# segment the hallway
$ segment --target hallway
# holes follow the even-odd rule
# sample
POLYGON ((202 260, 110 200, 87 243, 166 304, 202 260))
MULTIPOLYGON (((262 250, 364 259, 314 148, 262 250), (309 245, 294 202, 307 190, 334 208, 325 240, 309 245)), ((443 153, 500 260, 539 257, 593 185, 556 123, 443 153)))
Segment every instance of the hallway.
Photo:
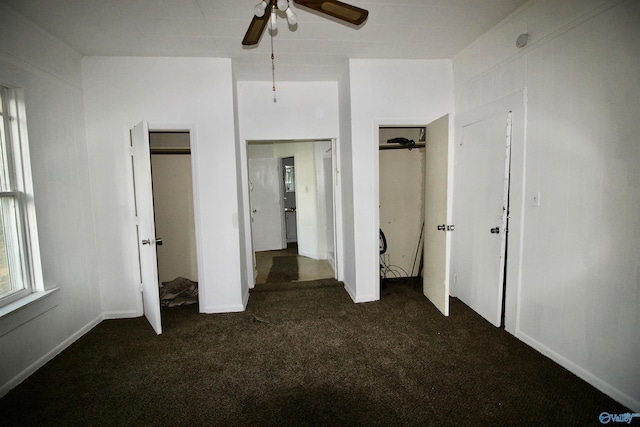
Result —
POLYGON ((330 278, 334 278, 334 271, 330 264, 327 260, 318 260, 298 255, 298 248, 296 243, 289 243, 286 249, 275 251, 264 251, 255 253, 257 274, 256 285, 268 283, 274 283, 298 281, 306 281, 330 278))

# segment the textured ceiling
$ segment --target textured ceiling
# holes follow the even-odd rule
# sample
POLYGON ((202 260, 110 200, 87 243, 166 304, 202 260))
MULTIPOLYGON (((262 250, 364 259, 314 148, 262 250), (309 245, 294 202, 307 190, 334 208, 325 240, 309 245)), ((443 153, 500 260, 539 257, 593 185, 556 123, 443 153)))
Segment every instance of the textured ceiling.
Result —
MULTIPOLYGON (((241 47, 241 41, 252 17, 253 9, 258 0, 0 0, 19 13, 84 55, 111 56, 231 57, 238 80, 271 80, 271 41, 266 30, 258 47, 241 47)), ((288 27, 283 13, 273 40, 277 80, 306 81, 335 80, 349 58, 378 59, 442 59, 451 58, 525 2, 525 0, 345 0, 349 3, 369 11, 369 19, 358 29, 291 3, 299 19, 296 28, 288 27)))

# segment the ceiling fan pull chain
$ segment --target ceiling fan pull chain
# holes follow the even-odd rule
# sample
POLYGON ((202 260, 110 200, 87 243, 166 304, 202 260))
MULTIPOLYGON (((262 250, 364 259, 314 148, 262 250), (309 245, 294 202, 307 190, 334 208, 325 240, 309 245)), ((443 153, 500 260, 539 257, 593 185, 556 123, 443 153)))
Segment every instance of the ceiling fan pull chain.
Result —
POLYGON ((273 31, 270 31, 271 47, 272 72, 272 88, 274 96, 273 101, 273 102, 277 102, 276 98, 275 75, 275 61, 273 43, 273 31))

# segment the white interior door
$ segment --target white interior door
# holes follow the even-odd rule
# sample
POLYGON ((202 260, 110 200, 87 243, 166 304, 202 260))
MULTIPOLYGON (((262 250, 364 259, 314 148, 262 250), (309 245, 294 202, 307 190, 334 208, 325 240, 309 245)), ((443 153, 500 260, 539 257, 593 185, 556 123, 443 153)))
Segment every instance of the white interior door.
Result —
POLYGON ((447 228, 449 221, 448 203, 449 147, 449 116, 447 115, 429 124, 426 129, 425 153, 426 157, 425 170, 425 212, 423 286, 424 295, 445 315, 449 315, 449 289, 448 258, 450 237, 447 228))
POLYGON ((293 157, 290 157, 281 159, 281 164, 283 175, 283 180, 280 182, 283 187, 283 203, 285 214, 285 226, 286 242, 297 242, 297 218, 296 209, 297 203, 296 198, 295 175, 295 161, 293 157), (293 177, 293 185, 289 182, 293 177))
POLYGON ((162 333, 157 262, 153 201, 148 123, 142 122, 131 129, 130 133, 133 173, 134 180, 135 212, 137 219, 137 233, 143 303, 144 315, 158 335, 162 333))
POLYGON ((506 247, 510 156, 511 142, 511 114, 506 112, 463 126, 460 143, 456 151, 456 168, 455 189, 457 195, 455 200, 456 206, 454 243, 456 247, 457 259, 455 270, 457 297, 495 326, 500 326, 502 321, 502 309, 506 247))
POLYGON ((325 229, 326 249, 326 256, 335 273, 335 244, 334 237, 335 233, 334 216, 334 198, 332 174, 332 162, 331 157, 325 157, 323 160, 323 172, 325 195, 325 211, 326 225, 325 229))
POLYGON ((280 250, 286 247, 283 222, 284 212, 280 166, 280 160, 276 158, 251 158, 249 162, 250 196, 252 227, 253 247, 254 251, 280 250))

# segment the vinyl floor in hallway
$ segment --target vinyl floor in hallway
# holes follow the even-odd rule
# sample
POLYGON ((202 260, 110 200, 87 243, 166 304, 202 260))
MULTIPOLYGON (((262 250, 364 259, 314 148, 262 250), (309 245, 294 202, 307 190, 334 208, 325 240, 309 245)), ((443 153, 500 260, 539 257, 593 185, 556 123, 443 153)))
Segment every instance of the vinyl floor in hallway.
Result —
POLYGON ((334 278, 334 271, 330 264, 327 260, 317 260, 303 256, 298 254, 298 247, 296 243, 289 243, 286 249, 280 250, 256 252, 256 262, 257 274, 256 285, 269 283, 269 274, 273 266, 273 260, 277 257, 296 257, 298 273, 296 281, 308 281, 321 279, 334 278))

